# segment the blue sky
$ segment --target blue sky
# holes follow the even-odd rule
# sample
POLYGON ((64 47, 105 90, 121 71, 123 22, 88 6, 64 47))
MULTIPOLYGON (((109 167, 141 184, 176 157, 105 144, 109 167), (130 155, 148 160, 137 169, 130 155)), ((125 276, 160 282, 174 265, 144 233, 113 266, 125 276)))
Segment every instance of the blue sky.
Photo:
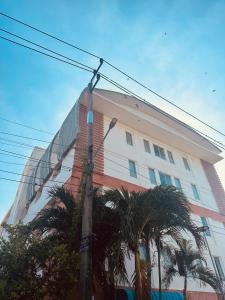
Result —
MULTIPOLYGON (((151 87, 151 88, 225 133, 224 115, 225 111, 225 87, 224 83, 225 73, 225 37, 224 33, 225 23, 225 1, 208 0, 148 1, 51 1, 14 1, 2 0, 0 4, 0 11, 8 14, 49 32, 90 51, 110 61, 151 87)), ((0 116, 54 133, 59 127, 70 108, 90 79, 90 75, 84 72, 0 40, 0 116)), ((7 19, 0 17, 0 27, 44 45, 91 66, 95 67, 99 64, 96 59, 67 47, 7 19)), ((102 71, 113 78, 147 99, 152 103, 201 130, 224 143, 225 137, 219 135, 193 120, 131 82, 107 66, 103 66, 102 71)), ((0 221, 5 214, 14 200, 17 187, 17 183, 0 180, 0 221)), ((51 140, 51 136, 20 127, 0 120, 0 131, 9 132, 47 140, 51 140)), ((23 169, 22 165, 11 165, 6 162, 23 164, 25 160, 5 155, 0 150, 0 169, 21 173, 23 169)), ((31 154, 31 148, 23 148, 9 145, 1 138, 20 140, 0 134, 0 148, 25 155, 31 154)), ((225 186, 225 163, 223 162, 216 167, 225 186)), ((0 171, 0 176, 19 180, 20 176, 5 173, 0 171)), ((112 89, 113 87, 101 80, 99 87, 112 89)), ((23 142, 34 145, 31 141, 19 140, 23 142)), ((35 143, 41 146, 47 146, 43 143, 35 143)), ((2 37, 7 35, 1 32, 2 37)))

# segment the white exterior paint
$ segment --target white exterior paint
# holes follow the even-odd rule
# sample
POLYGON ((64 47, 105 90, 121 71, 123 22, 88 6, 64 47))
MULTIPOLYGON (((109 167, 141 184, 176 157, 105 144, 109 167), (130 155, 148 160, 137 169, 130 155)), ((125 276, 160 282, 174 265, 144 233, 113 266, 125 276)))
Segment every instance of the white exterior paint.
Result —
MULTIPOLYGON (((110 133, 104 144, 104 174, 147 188, 152 188, 155 186, 150 183, 148 172, 148 168, 154 168, 156 177, 157 184, 160 184, 159 171, 170 175, 174 185, 174 177, 179 178, 184 192, 190 202, 196 205, 204 207, 217 212, 219 211, 210 186, 207 179, 200 161, 201 157, 196 157, 190 154, 191 149, 187 149, 189 153, 180 150, 173 146, 167 144, 161 140, 153 138, 151 132, 147 135, 140 132, 124 124, 122 120, 119 120, 114 128, 110 133), (154 155, 153 143, 165 149, 166 161, 154 155), (137 173, 137 178, 131 177, 129 173, 128 159, 135 161, 137 173), (200 197, 200 201, 195 200, 192 191, 191 184, 195 184, 197 188, 200 197), (126 132, 132 133, 133 146, 127 144, 126 139, 126 132), (148 140, 150 144, 151 153, 145 152, 143 139, 148 140), (187 158, 191 169, 190 171, 186 170, 181 157, 187 158), (175 164, 170 163, 167 153, 167 149, 172 152, 175 164)), ((213 256, 220 256, 223 269, 225 273, 225 229, 223 223, 208 218, 207 220, 210 226, 212 237, 206 237, 213 256)), ((200 285, 199 281, 189 278, 188 283, 188 289, 194 291, 213 292, 212 288, 208 285, 204 287, 200 285)), ((152 284, 153 288, 158 288, 157 257, 153 249, 155 266, 153 269, 152 284)), ((183 278, 176 278, 169 288, 183 290, 183 278)), ((127 260, 127 268, 129 275, 131 279, 134 269, 134 259, 132 256, 131 261, 127 260)), ((203 226, 200 216, 192 215, 193 219, 197 226, 203 226)), ((209 268, 214 269, 207 249, 205 254, 209 268)), ((106 131, 111 119, 104 115, 104 130, 106 131)))
MULTIPOLYGON (((114 129, 110 133, 109 137, 106 139, 104 147, 104 170, 105 174, 109 175, 128 182, 148 188, 154 187, 149 180, 148 168, 154 168, 156 177, 157 184, 160 184, 159 171, 170 175, 174 184, 174 177, 179 178, 184 192, 191 203, 217 211, 218 211, 218 208, 201 164, 200 159, 177 149, 151 137, 151 134, 145 135, 123 124, 119 121, 114 129), (167 159, 164 160, 154 155, 153 143, 165 149, 167 159), (128 159, 135 161, 137 172, 137 178, 131 177, 129 173, 128 159), (200 199, 199 201, 195 200, 192 191, 191 184, 195 184, 199 193, 200 199), (126 142, 126 131, 131 133, 133 138, 133 146, 128 145, 126 142), (186 170, 183 163, 182 156, 188 159, 191 168, 190 172, 186 170), (147 153, 144 148, 143 139, 149 140, 151 153, 147 153), (174 158, 175 164, 170 163, 166 152, 167 150, 171 151, 174 158)), ((110 121, 109 117, 104 117, 104 126, 106 132, 110 121)))
MULTIPOLYGON (((150 105, 141 102, 134 98, 118 93, 96 90, 94 93, 94 109, 104 114, 104 129, 106 134, 111 118, 115 117, 119 119, 115 127, 110 132, 104 144, 104 174, 131 183, 147 188, 154 188, 149 179, 148 168, 153 168, 155 172, 157 184, 160 184, 159 171, 170 175, 173 183, 175 177, 180 179, 182 188, 189 201, 194 204, 211 210, 215 212, 219 211, 210 186, 201 164, 201 158, 211 163, 215 163, 221 159, 219 155, 220 151, 208 141, 192 130, 174 118, 159 110, 150 105), (153 143, 165 149, 166 159, 164 160, 154 155, 153 143), (137 178, 131 177, 129 173, 128 159, 135 161, 137 174, 137 178), (195 183, 200 197, 199 202, 194 199, 193 192, 190 185, 195 183), (133 140, 133 146, 128 145, 126 141, 126 131, 132 134, 133 140), (143 139, 148 140, 150 144, 151 153, 146 153, 144 148, 143 139), (187 171, 183 165, 182 157, 186 157, 190 165, 191 170, 187 171), (172 152, 175 164, 171 164, 168 159, 167 150, 172 152)), ((74 160, 75 150, 71 149, 62 161, 62 164, 72 168, 69 170, 61 169, 55 177, 52 175, 44 185, 41 192, 37 194, 30 204, 23 220, 25 224, 34 219, 38 212, 45 207, 49 203, 48 190, 58 182, 64 183, 71 177, 73 164, 74 160)), ((212 219, 208 218, 207 220, 210 226, 212 236, 207 238, 212 254, 221 258, 223 269, 225 273, 225 229, 223 224, 212 219)), ((7 222, 15 224, 17 220, 16 215, 20 202, 23 197, 24 189, 24 185, 20 184, 15 201, 11 210, 7 216, 7 222)), ((152 281, 153 287, 158 288, 157 269, 157 257, 154 248, 152 253, 155 264, 152 281)), ((213 291, 210 287, 199 287, 199 282, 189 282, 188 289, 194 291, 213 291)), ((183 282, 182 278, 178 278, 172 283, 171 288, 183 290, 183 282)), ((131 257, 131 261, 127 261, 127 268, 130 279, 134 269, 133 257, 131 257)), ((192 215, 193 220, 195 221, 197 226, 202 226, 200 216, 192 215)), ((212 269, 212 264, 207 251, 205 251, 208 263, 212 269)), ((52 152, 51 159, 53 163, 57 162, 56 156, 52 152)), ((30 171, 25 167, 24 175, 30 175, 30 171)), ((82 104, 86 104, 87 97, 80 100, 82 104)))

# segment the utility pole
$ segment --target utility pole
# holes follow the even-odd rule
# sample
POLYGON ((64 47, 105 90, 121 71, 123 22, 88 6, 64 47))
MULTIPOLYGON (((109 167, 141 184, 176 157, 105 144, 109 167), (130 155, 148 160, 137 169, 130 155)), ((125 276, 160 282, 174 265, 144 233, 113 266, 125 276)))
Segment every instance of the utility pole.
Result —
POLYGON ((100 59, 100 63, 98 67, 94 72, 93 76, 88 86, 88 100, 87 123, 87 173, 85 191, 85 196, 83 208, 82 225, 82 236, 80 248, 81 256, 80 274, 81 288, 81 300, 92 300, 92 237, 92 221, 93 199, 93 171, 94 167, 93 162, 93 124, 94 120, 93 107, 93 91, 100 78, 98 72, 100 68, 103 63, 103 59, 100 59), (96 81, 93 85, 93 81, 96 77, 96 81))

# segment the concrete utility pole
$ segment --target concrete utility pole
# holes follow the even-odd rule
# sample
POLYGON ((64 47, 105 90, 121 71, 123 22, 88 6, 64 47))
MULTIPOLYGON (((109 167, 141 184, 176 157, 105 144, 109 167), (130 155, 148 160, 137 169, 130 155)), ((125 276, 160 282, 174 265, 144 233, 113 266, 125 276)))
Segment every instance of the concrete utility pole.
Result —
POLYGON ((93 184, 92 180, 94 164, 93 166, 93 123, 94 119, 93 112, 93 95, 92 93, 96 85, 100 78, 98 72, 103 62, 103 59, 100 59, 100 63, 98 69, 94 71, 94 74, 88 86, 88 98, 87 125, 87 150, 88 154, 87 163, 87 172, 85 194, 84 204, 83 208, 82 227, 82 237, 80 249, 81 255, 80 275, 81 287, 81 300, 92 300, 92 236, 92 218, 93 196, 93 184), (95 77, 97 78, 95 83, 93 84, 95 77))

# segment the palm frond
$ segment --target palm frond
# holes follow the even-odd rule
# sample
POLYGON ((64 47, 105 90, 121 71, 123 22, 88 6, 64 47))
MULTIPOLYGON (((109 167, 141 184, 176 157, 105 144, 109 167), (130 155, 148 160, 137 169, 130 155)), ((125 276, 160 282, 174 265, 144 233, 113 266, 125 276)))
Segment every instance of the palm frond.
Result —
POLYGON ((193 277, 200 280, 202 283, 206 283, 212 287, 215 291, 217 293, 221 293, 222 287, 222 281, 219 280, 213 271, 206 267, 200 266, 198 266, 192 273, 193 277))
POLYGON ((50 198, 55 198, 60 200, 60 202, 64 204, 66 209, 69 211, 73 211, 76 205, 74 197, 70 190, 67 189, 62 186, 63 187, 55 186, 48 191, 49 197, 50 198))

